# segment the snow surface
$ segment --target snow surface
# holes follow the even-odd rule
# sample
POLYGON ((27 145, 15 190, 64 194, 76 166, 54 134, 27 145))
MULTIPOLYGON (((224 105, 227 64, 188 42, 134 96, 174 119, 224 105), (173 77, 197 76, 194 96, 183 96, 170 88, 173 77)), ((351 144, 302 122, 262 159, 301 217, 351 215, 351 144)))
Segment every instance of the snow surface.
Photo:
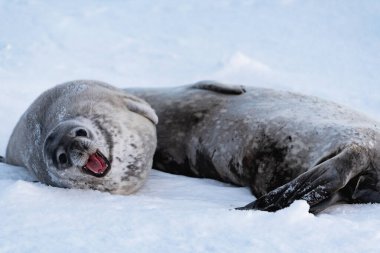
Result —
MULTIPOLYGON (((302 92, 333 100, 361 111, 379 120, 380 114, 379 80, 380 76, 380 1, 354 1, 242 0, 136 1, 76 1, 0 0, 0 116, 2 123, 0 130, 0 154, 4 154, 9 136, 20 115, 41 92, 55 84, 74 79, 98 79, 120 87, 139 86, 178 85, 209 79, 302 92)), ((337 205, 316 216, 311 215, 305 202, 297 201, 290 207, 275 213, 252 211, 234 211, 234 207, 245 205, 254 199, 246 188, 238 188, 211 180, 190 178, 153 171, 144 188, 130 196, 119 196, 93 191, 58 189, 38 183, 23 169, 0 163, 0 252, 260 252, 380 252, 380 205, 337 205)))

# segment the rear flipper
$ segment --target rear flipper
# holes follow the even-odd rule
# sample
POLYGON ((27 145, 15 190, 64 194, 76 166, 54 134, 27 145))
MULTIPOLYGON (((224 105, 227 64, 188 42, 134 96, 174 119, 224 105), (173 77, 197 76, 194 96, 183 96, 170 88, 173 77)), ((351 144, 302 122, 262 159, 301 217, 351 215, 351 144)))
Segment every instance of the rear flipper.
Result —
POLYGON ((345 198, 339 191, 346 186, 349 181, 357 176, 368 168, 370 163, 368 154, 366 149, 357 145, 352 144, 344 149, 339 154, 304 173, 288 183, 262 196, 255 201, 242 208, 237 208, 240 210, 246 210, 253 209, 267 211, 276 211, 286 207, 296 200, 306 200, 310 206, 310 212, 317 213, 323 210, 329 206, 345 198))
POLYGON ((0 163, 5 163, 5 158, 2 156, 0 156, 0 163))
POLYGON ((207 81, 200 81, 196 83, 191 85, 190 88, 208 90, 221 93, 224 94, 230 94, 237 95, 245 93, 246 91, 245 87, 242 85, 236 85, 220 83, 215 81, 209 81, 205 80, 207 81))

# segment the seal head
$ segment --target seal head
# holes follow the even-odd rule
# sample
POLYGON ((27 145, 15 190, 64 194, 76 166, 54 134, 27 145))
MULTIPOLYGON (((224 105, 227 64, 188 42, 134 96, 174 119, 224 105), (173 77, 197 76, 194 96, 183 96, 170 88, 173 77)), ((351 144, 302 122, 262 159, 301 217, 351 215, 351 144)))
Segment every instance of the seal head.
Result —
POLYGON ((151 168, 153 156, 156 145, 156 130, 157 116, 151 107, 144 101, 134 96, 129 95, 107 84, 95 81, 74 81, 54 87, 42 94, 29 108, 24 114, 16 126, 8 144, 6 162, 12 164, 27 167, 42 182, 50 185, 67 188, 94 189, 113 193, 126 194, 132 193, 142 186, 151 168))

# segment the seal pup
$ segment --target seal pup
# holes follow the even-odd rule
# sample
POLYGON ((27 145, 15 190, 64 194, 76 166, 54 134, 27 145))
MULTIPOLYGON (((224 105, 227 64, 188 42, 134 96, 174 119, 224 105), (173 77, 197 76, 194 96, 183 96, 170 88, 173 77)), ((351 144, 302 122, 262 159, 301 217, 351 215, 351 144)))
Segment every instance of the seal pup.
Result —
POLYGON ((234 86, 210 81, 203 81, 189 86, 152 89, 125 89, 143 98, 155 109, 160 121, 157 127, 158 145, 154 158, 154 168, 172 173, 197 177, 211 178, 241 186, 249 186, 257 200, 242 208, 274 211, 289 206, 294 200, 301 199, 306 200, 310 206, 310 211, 316 213, 337 202, 354 203, 380 202, 380 123, 368 118, 361 114, 337 104, 314 97, 262 88, 234 86))
POLYGON ((155 125, 158 119, 154 111, 145 101, 100 81, 78 80, 59 85, 46 91, 36 99, 21 117, 13 131, 7 147, 5 162, 14 165, 26 167, 31 173, 35 174, 38 180, 46 184, 59 187, 70 188, 93 189, 121 194, 129 194, 141 187, 150 171, 156 146, 156 132, 155 125))

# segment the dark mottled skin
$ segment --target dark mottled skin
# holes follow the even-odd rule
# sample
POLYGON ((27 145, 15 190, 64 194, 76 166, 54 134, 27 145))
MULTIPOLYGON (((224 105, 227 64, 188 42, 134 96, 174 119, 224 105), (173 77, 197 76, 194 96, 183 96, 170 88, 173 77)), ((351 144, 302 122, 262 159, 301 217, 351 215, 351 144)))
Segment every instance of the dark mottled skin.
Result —
POLYGON ((334 103, 313 97, 261 88, 231 86, 207 81, 188 86, 152 89, 125 89, 146 100, 155 110, 159 118, 159 123, 157 127, 158 145, 154 160, 154 167, 162 171, 189 176, 211 178, 242 186, 249 186, 252 192, 258 199, 242 209, 256 209, 274 211, 289 206, 295 199, 304 199, 311 205, 311 212, 316 213, 337 202, 357 203, 380 202, 380 132, 379 123, 359 113, 334 103))

